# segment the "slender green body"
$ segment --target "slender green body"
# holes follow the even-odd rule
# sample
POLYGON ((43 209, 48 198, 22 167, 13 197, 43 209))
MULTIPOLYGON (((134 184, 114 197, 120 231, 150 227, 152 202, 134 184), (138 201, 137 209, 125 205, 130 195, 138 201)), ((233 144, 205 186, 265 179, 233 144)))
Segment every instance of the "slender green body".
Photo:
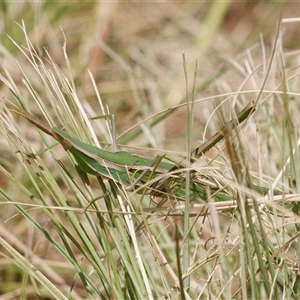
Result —
MULTIPOLYGON (((128 186, 134 188, 137 186, 145 186, 150 194, 154 196, 163 196, 175 198, 181 200, 185 200, 185 190, 186 186, 185 182, 184 165, 178 162, 174 162, 166 161, 165 157, 153 159, 137 155, 124 151, 110 152, 89 144, 83 142, 71 136, 66 132, 55 127, 51 128, 39 119, 23 110, 20 109, 12 103, 10 103, 13 107, 12 111, 25 118, 37 127, 58 141, 67 151, 71 153, 80 169, 86 173, 98 176, 103 176, 110 179, 119 184, 128 186), (148 184, 151 179, 152 184, 148 184)), ((212 188, 205 185, 198 180, 200 176, 191 171, 190 193, 192 201, 206 200, 207 196, 211 196, 220 201, 228 200, 232 197, 224 191, 220 192, 219 188, 212 188)), ((192 152, 192 156, 200 156, 216 144, 219 140, 223 138, 223 132, 221 129, 216 135, 192 152)), ((246 119, 254 110, 253 104, 246 106, 239 114, 237 120, 232 120, 229 124, 233 128, 239 123, 246 119)), ((266 193, 267 189, 262 188, 252 185, 252 188, 262 193, 266 193)))

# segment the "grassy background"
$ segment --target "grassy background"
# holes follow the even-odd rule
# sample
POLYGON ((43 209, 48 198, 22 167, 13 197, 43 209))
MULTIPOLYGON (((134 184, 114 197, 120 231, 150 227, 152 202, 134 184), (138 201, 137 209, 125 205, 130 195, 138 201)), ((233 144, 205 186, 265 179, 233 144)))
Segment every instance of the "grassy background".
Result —
MULTIPOLYGON (((92 73, 103 102, 115 116, 119 147, 153 158, 158 150, 175 158, 186 155, 187 107, 183 106, 164 117, 153 127, 154 116, 164 110, 186 102, 186 83, 183 69, 182 53, 185 54, 189 79, 188 92, 191 93, 195 60, 198 61, 192 149, 208 138, 220 128, 219 115, 213 111, 222 102, 223 113, 227 118, 233 108, 239 112, 250 100, 257 99, 266 74, 282 8, 282 18, 297 17, 297 2, 168 2, 168 3, 141 2, 67 2, 53 3, 52 1, 10 3, 1 1, 0 64, 7 69, 17 87, 22 100, 31 111, 41 117, 41 113, 24 82, 24 75, 16 63, 17 62, 58 125, 64 125, 49 92, 16 44, 24 49, 29 48, 25 36, 20 26, 24 21, 27 35, 38 55, 46 60, 48 52, 54 62, 76 87, 76 94, 91 117, 102 114, 88 70, 92 73), (139 121, 151 117, 142 126, 136 126, 139 121), (63 46, 69 59, 66 61, 63 46)), ((280 213, 275 223, 273 211, 266 213, 257 228, 250 231, 251 238, 258 233, 265 243, 272 242, 270 253, 281 253, 276 260, 254 246, 250 249, 235 242, 239 238, 242 245, 247 238, 247 224, 233 213, 211 214, 210 218, 193 219, 192 252, 195 255, 191 264, 190 288, 186 297, 205 299, 211 294, 213 298, 296 298, 300 288, 296 284, 298 279, 291 267, 299 268, 298 227, 297 204, 291 207, 297 215, 285 220, 280 213), (258 276, 257 281, 262 282, 270 276, 272 279, 268 295, 268 287, 259 285, 256 291, 254 278, 261 270, 259 258, 273 263, 275 270, 269 270, 271 275, 258 276), (242 259, 256 262, 248 268, 242 259), (267 241, 263 234, 266 231, 270 240, 267 241), (215 253, 216 244, 221 251, 215 253), (245 248, 245 256, 240 253, 245 248)), ((201 167, 209 161, 209 168, 220 168, 225 175, 234 173, 238 177, 233 162, 236 156, 246 163, 247 171, 256 178, 256 182, 271 187, 277 177, 280 182, 275 186, 286 193, 298 194, 299 184, 297 153, 291 151, 298 141, 298 43, 299 27, 297 22, 286 23, 281 27, 273 63, 254 118, 249 119, 240 136, 239 154, 215 149, 207 154, 206 160, 198 160, 201 167), (293 163, 278 177, 288 157, 293 163)), ((92 272, 94 260, 83 254, 83 248, 75 247, 75 241, 68 236, 78 269, 45 237, 45 232, 36 229, 35 220, 56 240, 60 232, 44 210, 30 210, 30 219, 8 203, 5 194, 15 201, 31 203, 2 170, 0 174, 2 198, 0 198, 1 237, 45 275, 68 298, 128 298, 130 294, 122 282, 133 286, 131 275, 114 275, 110 289, 99 278, 101 272, 92 272), (78 271, 80 265, 91 282, 85 283, 78 271)), ((52 299, 2 242, 0 263, 0 292, 2 299, 52 299)), ((177 264, 175 240, 184 243, 181 237, 176 236, 175 223, 181 228, 181 218, 155 219, 156 227, 147 230, 145 236, 138 237, 144 261, 155 260, 151 254, 160 249, 163 257, 178 277, 180 270, 177 264), (152 233, 158 242, 157 248, 152 244, 152 252, 148 251, 149 241, 144 237, 152 233)), ((155 298, 179 298, 184 295, 176 290, 178 288, 170 270, 149 264, 148 275, 155 298)), ((1 166, 29 190, 33 191, 32 183, 3 134, 1 136, 1 166)), ((42 162, 58 184, 58 186, 74 208, 78 209, 86 204, 76 202, 76 189, 73 186, 78 177, 70 165, 69 172, 74 174, 74 182, 66 181, 55 164, 52 155, 42 155, 42 162)), ((43 140, 34 127, 20 120, 20 126, 25 139, 36 152, 45 149, 44 143, 51 145, 50 140, 43 140)), ((89 219, 79 218, 91 237, 91 245, 99 245, 99 234, 91 225, 110 221, 91 214, 89 219)), ((95 125, 98 137, 103 146, 112 144, 108 132, 103 125, 95 125)), ((54 216, 74 235, 79 233, 69 224, 71 217, 57 211, 54 216)), ((35 177, 34 182, 38 184, 46 204, 57 205, 53 196, 35 177)), ((115 269, 122 273, 126 259, 117 255, 115 269)), ((92 193, 97 196, 102 193, 95 179, 91 179, 92 193)), ((0 83, 1 97, 13 98, 5 85, 0 83)), ((67 160, 63 149, 57 149, 55 154, 61 161, 67 160)), ((143 292, 136 292, 135 298, 142 298, 143 292)), ((99 257, 104 257, 104 253, 97 249, 99 257)), ((113 245, 112 240, 106 241, 107 245, 113 245)), ((249 210, 254 216, 258 212, 249 210)))

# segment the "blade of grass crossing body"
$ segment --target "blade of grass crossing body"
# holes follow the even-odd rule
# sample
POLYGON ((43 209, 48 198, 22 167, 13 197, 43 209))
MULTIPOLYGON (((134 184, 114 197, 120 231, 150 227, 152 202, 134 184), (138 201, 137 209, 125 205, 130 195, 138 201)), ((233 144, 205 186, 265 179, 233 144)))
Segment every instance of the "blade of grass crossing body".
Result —
POLYGON ((116 136, 115 119, 115 118, 114 114, 105 114, 107 115, 99 116, 98 116, 90 118, 91 122, 92 120, 103 119, 107 119, 107 117, 110 121, 110 126, 107 127, 111 130, 109 130, 109 133, 111 133, 111 137, 113 149, 113 152, 117 152, 118 151, 117 147, 116 136))

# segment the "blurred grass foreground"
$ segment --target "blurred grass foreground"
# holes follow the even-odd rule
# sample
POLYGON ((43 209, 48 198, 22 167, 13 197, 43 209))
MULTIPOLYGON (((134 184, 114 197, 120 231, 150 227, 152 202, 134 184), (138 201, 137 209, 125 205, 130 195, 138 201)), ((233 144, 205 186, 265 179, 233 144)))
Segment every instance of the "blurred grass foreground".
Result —
MULTIPOLYGON (((252 2, 217 1, 203 2, 55 2, 47 1, 18 3, 2 1, 0 11, 0 64, 0 89, 1 93, 0 120, 1 153, 0 164, 0 299, 300 299, 299 259, 300 255, 299 218, 300 209, 299 146, 299 33, 297 3, 256 1, 252 2), (70 148, 70 140, 56 140, 17 114, 13 114, 12 104, 37 117, 50 128, 56 127, 82 142, 114 153, 116 149, 150 159, 151 165, 137 167, 125 161, 106 165, 110 172, 129 174, 134 178, 131 187, 117 176, 90 173, 70 148), (239 113, 246 107, 253 108, 242 121, 239 113), (207 152, 192 151, 208 144, 207 152), (167 172, 160 172, 160 166, 171 166, 167 172)), ((91 162, 104 165, 102 158, 92 157, 91 162)))

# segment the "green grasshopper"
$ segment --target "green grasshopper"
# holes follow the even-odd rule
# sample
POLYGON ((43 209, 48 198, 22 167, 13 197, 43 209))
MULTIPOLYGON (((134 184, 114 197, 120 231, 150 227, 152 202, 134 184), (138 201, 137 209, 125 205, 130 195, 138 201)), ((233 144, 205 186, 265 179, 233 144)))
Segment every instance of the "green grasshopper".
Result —
MULTIPOLYGON (((110 152, 89 144, 83 142, 71 136, 64 131, 56 127, 51 128, 39 119, 18 107, 9 101, 13 107, 10 110, 26 119, 38 128, 55 139, 63 146, 65 150, 72 154, 79 168, 86 173, 107 178, 112 180, 116 183, 127 187, 127 189, 146 186, 150 179, 152 183, 148 188, 148 194, 155 196, 170 195, 183 200, 185 199, 185 179, 183 172, 184 164, 177 162, 163 161, 164 158, 158 159, 152 159, 142 156, 137 155, 124 151, 110 152), (155 182, 156 177, 158 178, 155 182)), ((191 181, 192 200, 197 201, 207 198, 207 192, 208 186, 195 176, 191 181)), ((223 136, 221 130, 205 143, 192 152, 193 157, 200 156, 216 144, 223 136)), ((252 104, 245 107, 238 115, 237 120, 233 120, 228 123, 233 128, 239 123, 246 119, 254 110, 252 104)), ((220 191, 217 187, 210 188, 210 195, 212 195, 218 200, 223 201, 232 198, 229 194, 220 191)))

